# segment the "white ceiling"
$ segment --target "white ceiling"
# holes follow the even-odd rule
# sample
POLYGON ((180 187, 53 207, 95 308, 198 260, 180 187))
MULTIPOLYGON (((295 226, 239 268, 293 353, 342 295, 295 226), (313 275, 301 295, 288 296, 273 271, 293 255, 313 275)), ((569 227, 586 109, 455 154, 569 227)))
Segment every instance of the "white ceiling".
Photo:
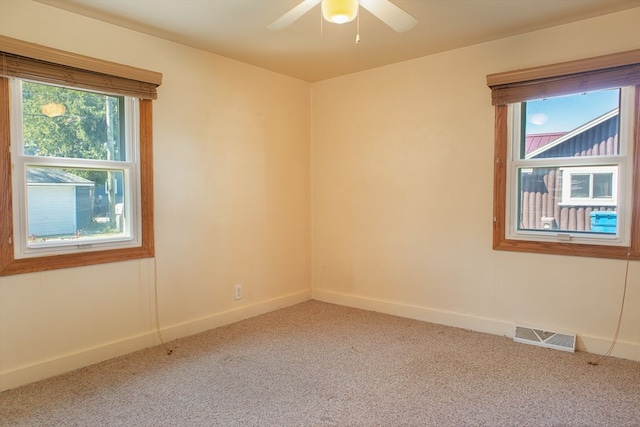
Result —
POLYGON ((360 16, 360 44, 355 44, 356 22, 342 25, 321 23, 320 5, 314 8, 288 28, 277 31, 267 30, 267 26, 302 0, 34 0, 45 4, 201 49, 311 82, 317 81, 465 46, 640 6, 640 0, 391 0, 398 6, 418 19, 418 24, 408 32, 398 34, 361 7, 360 16))

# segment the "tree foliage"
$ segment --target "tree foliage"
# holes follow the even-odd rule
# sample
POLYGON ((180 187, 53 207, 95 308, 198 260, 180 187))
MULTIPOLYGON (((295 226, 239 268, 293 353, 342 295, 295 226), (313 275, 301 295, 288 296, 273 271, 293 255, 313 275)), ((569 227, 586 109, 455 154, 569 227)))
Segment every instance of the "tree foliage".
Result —
MULTIPOLYGON (((23 127, 24 149, 27 155, 90 159, 97 160, 118 159, 119 144, 108 140, 113 135, 116 139, 120 135, 119 116, 120 103, 118 97, 48 85, 33 83, 24 81, 23 86, 23 127), (62 105, 64 111, 55 115, 45 115, 44 106, 51 104, 62 105)), ((107 178, 106 171, 86 170, 81 175, 99 184, 104 183, 107 178)), ((74 174, 80 174, 75 169, 74 174)))

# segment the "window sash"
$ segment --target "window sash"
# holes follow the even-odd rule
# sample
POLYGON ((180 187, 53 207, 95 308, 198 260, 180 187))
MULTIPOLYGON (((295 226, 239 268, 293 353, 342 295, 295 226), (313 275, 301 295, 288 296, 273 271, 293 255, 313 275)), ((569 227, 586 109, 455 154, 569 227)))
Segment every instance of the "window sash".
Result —
MULTIPOLYGON (((505 123, 506 154, 505 185, 503 190, 505 194, 504 208, 504 224, 502 240, 516 241, 527 240, 546 242, 572 241, 573 245, 586 245, 590 244, 628 246, 630 242, 629 227, 632 212, 630 200, 632 195, 631 190, 632 184, 629 177, 632 164, 631 159, 627 154, 634 151, 627 145, 633 145, 634 131, 637 125, 631 112, 636 112, 637 96, 631 88, 622 88, 619 133, 620 155, 608 156, 557 157, 534 159, 523 158, 521 151, 525 148, 521 142, 524 130, 521 125, 522 106, 520 102, 498 107, 497 111, 504 107, 507 119, 505 123), (522 194, 520 189, 519 170, 529 168, 559 168, 601 167, 616 166, 619 180, 616 188, 620 193, 615 196, 618 211, 620 212, 616 234, 603 235, 591 234, 587 231, 580 231, 536 229, 520 229, 519 224, 522 194)), ((604 201, 596 206, 609 206, 611 201, 604 201)), ((575 206, 586 206, 581 201, 575 206)), ((496 243, 494 233, 494 248, 496 243)), ((563 182, 565 189, 567 183, 563 182)), ((563 190, 563 202, 565 197, 563 190)))
POLYGON ((33 231, 29 229, 30 224, 29 209, 29 193, 35 186, 30 188, 25 178, 27 168, 32 165, 25 164, 23 172, 19 174, 13 173, 16 178, 16 188, 21 188, 19 203, 15 204, 14 218, 19 218, 14 223, 14 236, 22 236, 15 241, 15 258, 41 257, 47 255, 70 253, 76 253, 80 248, 87 251, 108 249, 109 248, 134 247, 140 245, 139 221, 131 222, 137 219, 139 200, 135 191, 135 185, 136 167, 120 167, 111 171, 122 172, 124 181, 123 198, 124 211, 122 215, 126 220, 122 233, 106 236, 84 236, 78 239, 51 239, 44 241, 32 242, 29 237, 33 231))
POLYGON ((13 175, 14 181, 14 193, 18 196, 14 200, 14 230, 13 234, 15 238, 14 247, 14 255, 15 259, 65 253, 74 253, 81 248, 86 251, 94 251, 117 247, 135 247, 141 245, 141 236, 139 216, 140 208, 140 203, 138 179, 138 165, 130 163, 122 163, 108 167, 93 165, 90 169, 109 170, 123 173, 124 186, 123 191, 125 211, 122 217, 127 218, 126 227, 121 234, 100 238, 93 236, 71 241, 67 240, 49 240, 45 242, 34 244, 28 241, 29 233, 28 197, 29 185, 26 178, 28 167, 79 168, 86 168, 86 165, 80 166, 83 162, 47 163, 32 163, 27 160, 16 162, 13 175))
POLYGON ((19 236, 14 242, 14 255, 16 259, 66 253, 75 253, 80 247, 87 251, 96 250, 103 250, 110 247, 134 247, 140 245, 140 236, 138 216, 140 200, 138 188, 139 167, 138 162, 139 156, 137 148, 139 139, 136 129, 138 121, 138 100, 125 96, 123 120, 125 132, 125 160, 99 160, 83 158, 65 158, 45 156, 33 156, 24 154, 22 89, 22 82, 18 79, 11 79, 10 84, 15 104, 9 108, 15 113, 11 118, 13 131, 12 140, 14 193, 18 196, 18 203, 14 203, 14 237, 19 236), (29 225, 27 167, 76 168, 80 169, 123 170, 126 177, 124 192, 125 196, 126 216, 128 220, 126 234, 108 237, 74 240, 72 244, 69 240, 55 240, 34 244, 29 242, 28 238, 30 233, 29 225), (136 220, 132 225, 131 220, 136 220))

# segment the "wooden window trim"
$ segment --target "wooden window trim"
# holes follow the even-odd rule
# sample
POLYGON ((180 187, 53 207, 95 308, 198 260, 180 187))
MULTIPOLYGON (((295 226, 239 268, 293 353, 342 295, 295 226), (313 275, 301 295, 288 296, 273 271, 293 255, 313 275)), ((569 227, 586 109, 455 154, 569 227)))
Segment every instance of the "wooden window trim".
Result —
POLYGON ((491 87, 495 86, 549 78, 565 75, 576 74, 598 70, 622 67, 640 63, 640 49, 627 51, 594 57, 579 59, 571 61, 522 69, 491 74, 487 75, 487 84, 491 87))
POLYGON ((494 186, 493 249, 509 251, 605 258, 640 260, 640 131, 640 86, 636 86, 634 100, 635 105, 634 128, 634 135, 629 148, 632 158, 632 185, 631 194, 632 211, 630 229, 630 247, 570 243, 566 242, 550 242, 510 239, 506 238, 506 196, 508 133, 507 105, 495 105, 495 143, 494 186))
POLYGON ((114 249, 79 253, 16 259, 14 253, 11 163, 11 142, 9 92, 9 81, 5 78, 0 78, 0 213, 0 275, 9 275, 114 262, 154 257, 154 221, 152 135, 152 100, 140 100, 140 176, 141 198, 141 247, 114 249))
POLYGON ((146 99, 157 99, 157 88, 162 82, 162 74, 155 72, 56 49, 3 36, 0 36, 0 76, 7 77, 14 77, 48 83, 146 99))
POLYGON ((487 84, 492 90, 492 105, 499 105, 559 95, 584 92, 615 87, 640 85, 640 49, 554 64, 487 75, 487 84))

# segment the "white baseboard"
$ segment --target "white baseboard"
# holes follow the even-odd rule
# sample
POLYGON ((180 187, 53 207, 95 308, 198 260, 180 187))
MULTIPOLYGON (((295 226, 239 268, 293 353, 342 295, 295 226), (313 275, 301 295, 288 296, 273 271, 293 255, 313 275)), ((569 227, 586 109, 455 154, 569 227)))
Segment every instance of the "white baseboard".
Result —
MULTIPOLYGON (((449 326, 513 338, 515 330, 515 322, 482 317, 395 302, 318 289, 312 289, 312 298, 315 300, 403 317, 449 326)), ((607 352, 611 344, 611 338, 605 338, 577 333, 576 350, 588 352, 601 355, 607 352)), ((640 343, 618 341, 611 354, 612 356, 636 361, 640 361, 640 343)))
MULTIPOLYGON (((612 338, 606 338, 577 334, 576 349, 580 351, 584 351, 598 355, 604 355, 609 349, 612 342, 612 338)), ((631 342, 618 340, 615 345, 611 353, 611 356, 640 362, 640 344, 631 342)))
POLYGON ((262 314, 307 301, 311 299, 311 289, 299 292, 249 305, 243 306, 239 308, 217 313, 213 315, 200 318, 162 328, 163 339, 167 341, 192 335, 246 319, 262 314))
POLYGON ((515 323, 493 319, 434 309, 401 303, 358 296, 323 290, 312 289, 312 298, 316 300, 341 305, 389 314, 412 319, 481 332, 504 336, 513 337, 515 329, 515 323))
MULTIPOLYGON (((512 338, 515 330, 515 323, 489 318, 475 316, 389 301, 381 300, 324 290, 314 289, 299 292, 245 306, 162 328, 162 334, 165 342, 202 332, 312 299, 335 304, 388 314, 512 338)), ((0 373, 0 391, 6 390, 64 373, 106 360, 160 344, 155 330, 138 335, 23 366, 0 373)), ((577 350, 600 354, 606 353, 611 343, 611 339, 578 334, 576 346, 577 350)), ((618 341, 611 356, 640 361, 640 344, 631 342, 618 341)))
MULTIPOLYGON (((64 373, 106 360, 156 345, 160 344, 156 330, 148 332, 97 346, 66 354, 9 370, 0 373, 0 392, 64 373)), ((307 301, 311 298, 311 290, 306 290, 249 305, 245 305, 234 309, 162 328, 161 332, 164 340, 168 341, 202 332, 272 311, 307 301)))

